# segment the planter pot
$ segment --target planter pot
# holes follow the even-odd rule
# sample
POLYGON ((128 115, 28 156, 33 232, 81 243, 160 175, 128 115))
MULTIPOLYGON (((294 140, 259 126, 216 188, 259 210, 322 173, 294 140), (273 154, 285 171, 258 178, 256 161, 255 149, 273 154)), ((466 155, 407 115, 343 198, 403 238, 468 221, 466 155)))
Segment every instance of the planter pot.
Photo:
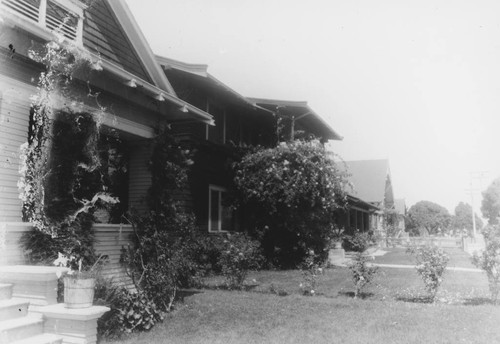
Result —
POLYGON ((342 249, 342 241, 337 241, 333 243, 333 249, 342 249))
POLYGON ((74 309, 77 308, 86 308, 91 307, 93 303, 95 283, 95 278, 82 278, 64 277, 64 299, 65 307, 74 309))

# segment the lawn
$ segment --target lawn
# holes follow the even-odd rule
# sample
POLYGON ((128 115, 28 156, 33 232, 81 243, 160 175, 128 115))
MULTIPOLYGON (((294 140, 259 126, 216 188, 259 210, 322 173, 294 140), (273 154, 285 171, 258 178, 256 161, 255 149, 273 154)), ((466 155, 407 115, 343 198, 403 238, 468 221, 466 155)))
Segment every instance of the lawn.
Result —
MULTIPOLYGON (((484 273, 456 271, 447 271, 442 288, 438 295, 439 301, 434 304, 422 303, 420 297, 424 294, 423 285, 414 269, 402 269, 382 268, 375 284, 367 289, 363 299, 353 299, 349 271, 345 268, 328 269, 320 276, 316 296, 310 297, 301 295, 299 285, 302 280, 301 272, 296 270, 284 271, 261 271, 251 273, 247 280, 247 291, 230 291, 216 288, 224 282, 219 278, 206 279, 207 289, 186 291, 182 302, 178 303, 177 309, 168 315, 164 323, 157 326, 150 332, 135 334, 119 342, 127 344, 138 343, 305 343, 459 343, 487 343, 500 342, 500 306, 495 306, 487 302, 488 293, 487 280, 484 273)), ((385 258, 392 262, 397 255, 404 257, 397 249, 385 258)), ((457 252, 456 262, 461 260, 461 253, 457 252)))

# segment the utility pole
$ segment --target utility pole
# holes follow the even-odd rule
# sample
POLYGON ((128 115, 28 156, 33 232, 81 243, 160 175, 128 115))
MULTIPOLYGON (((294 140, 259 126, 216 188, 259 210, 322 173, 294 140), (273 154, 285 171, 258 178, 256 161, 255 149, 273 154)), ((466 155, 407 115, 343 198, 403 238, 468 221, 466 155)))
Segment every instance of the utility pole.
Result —
POLYGON ((474 189, 473 186, 473 180, 475 179, 479 179, 479 182, 480 186, 479 191, 481 191, 482 187, 482 179, 486 177, 488 172, 486 171, 473 171, 475 172, 470 172, 470 189, 465 190, 469 193, 470 193, 471 199, 472 216, 473 232, 473 238, 476 238, 477 233, 476 230, 475 212, 474 209, 474 192, 478 191, 478 189, 474 189))

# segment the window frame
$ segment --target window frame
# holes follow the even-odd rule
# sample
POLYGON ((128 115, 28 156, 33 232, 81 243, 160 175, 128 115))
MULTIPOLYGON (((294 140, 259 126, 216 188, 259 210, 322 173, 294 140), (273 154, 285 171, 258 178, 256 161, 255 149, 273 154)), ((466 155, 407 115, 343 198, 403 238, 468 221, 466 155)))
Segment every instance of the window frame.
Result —
POLYGON ((228 192, 227 188, 209 183, 208 188, 208 223, 207 225, 209 233, 228 233, 233 231, 222 230, 222 214, 223 210, 222 201, 222 194, 228 192), (215 191, 219 193, 217 209, 218 211, 218 215, 217 228, 215 229, 212 228, 212 191, 215 191))

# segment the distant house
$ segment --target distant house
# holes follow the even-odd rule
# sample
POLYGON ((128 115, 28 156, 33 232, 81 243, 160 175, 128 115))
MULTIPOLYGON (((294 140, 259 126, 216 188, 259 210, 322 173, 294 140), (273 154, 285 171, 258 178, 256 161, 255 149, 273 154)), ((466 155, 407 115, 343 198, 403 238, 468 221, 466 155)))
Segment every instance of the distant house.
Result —
POLYGON ((363 231, 373 230, 381 230, 383 223, 383 213, 384 209, 394 209, 394 199, 389 162, 388 160, 362 160, 360 161, 346 161, 345 165, 349 175, 349 181, 352 185, 352 189, 349 193, 349 206, 347 210, 342 213, 339 220, 341 224, 351 232, 356 229, 363 231))
POLYGON ((330 140, 342 140, 342 137, 304 101, 295 101, 279 100, 256 98, 248 98, 251 102, 272 112, 280 119, 280 126, 279 131, 280 139, 284 141, 307 137, 311 135, 319 139, 323 142, 330 140))
MULTIPOLYGON (((74 88, 70 91, 78 97, 79 102, 73 102, 61 95, 59 102, 54 104, 56 111, 62 112, 98 114, 101 122, 101 139, 111 135, 118 140, 117 150, 127 156, 124 166, 125 177, 117 188, 120 192, 121 210, 125 211, 131 207, 144 208, 143 200, 151 183, 150 173, 147 168, 152 139, 155 134, 155 129, 160 122, 192 122, 204 127, 213 125, 213 116, 178 97, 143 36, 124 0, 110 0, 94 1, 89 7, 80 1, 66 0, 41 0, 37 1, 3 0, 0 4, 2 19, 0 23, 0 143, 0 227, 0 237, 6 234, 7 240, 0 241, 0 264, 22 263, 23 259, 17 243, 19 235, 30 228, 31 224, 22 222, 22 204, 17 186, 20 163, 20 146, 27 141, 30 122, 31 105, 30 96, 36 93, 37 81, 45 67, 30 58, 28 51, 42 48, 44 43, 51 41, 74 45, 100 67, 86 75, 74 75, 74 88), (89 92, 98 95, 99 107, 93 97, 88 97, 89 92)), ((96 225, 97 239, 103 244, 96 249, 112 257, 109 269, 119 269, 118 259, 121 246, 128 236, 122 233, 130 230, 130 226, 106 223, 96 225)), ((115 222, 121 222, 119 215, 115 222)))

